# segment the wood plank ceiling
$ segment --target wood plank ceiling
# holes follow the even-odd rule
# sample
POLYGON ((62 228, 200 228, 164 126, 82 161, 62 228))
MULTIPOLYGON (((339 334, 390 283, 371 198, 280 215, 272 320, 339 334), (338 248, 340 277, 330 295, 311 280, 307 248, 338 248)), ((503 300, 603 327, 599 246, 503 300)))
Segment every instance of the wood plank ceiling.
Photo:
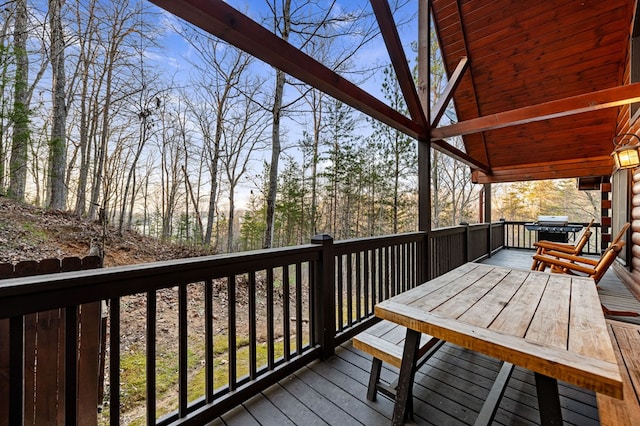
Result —
POLYGON ((408 105, 413 106, 411 117, 405 117, 271 33, 221 0, 149 0, 163 8, 367 114, 411 136, 424 140, 431 136, 432 146, 469 164, 476 182, 483 183, 607 175, 612 171, 612 140, 616 133, 620 105, 640 101, 640 83, 623 87, 625 65, 629 48, 629 35, 636 1, 620 0, 494 0, 432 0, 431 5, 440 44, 448 75, 453 76, 457 67, 464 70, 453 96, 459 123, 430 130, 424 114, 417 110, 416 92, 407 67, 386 0, 371 1, 408 105), (446 138, 463 134, 465 153, 445 143, 446 138), (467 57, 466 69, 458 66, 467 57))
POLYGON ((605 95, 611 103, 640 93, 635 87, 621 90, 629 43, 630 29, 635 2, 624 0, 554 0, 501 0, 489 2, 478 0, 432 0, 433 14, 447 70, 450 75, 462 58, 467 57, 470 65, 453 97, 460 124, 449 129, 434 129, 431 135, 458 134, 475 130, 463 136, 466 153, 490 168, 492 173, 474 172, 474 179, 479 183, 558 178, 609 175, 612 169, 612 140, 616 133, 619 107, 588 109, 589 105, 606 105, 605 95), (518 121, 524 123, 501 128, 496 124, 518 121), (566 115, 561 112, 581 109, 588 112, 566 115), (553 117, 553 112, 559 117, 540 119, 546 115, 553 117))

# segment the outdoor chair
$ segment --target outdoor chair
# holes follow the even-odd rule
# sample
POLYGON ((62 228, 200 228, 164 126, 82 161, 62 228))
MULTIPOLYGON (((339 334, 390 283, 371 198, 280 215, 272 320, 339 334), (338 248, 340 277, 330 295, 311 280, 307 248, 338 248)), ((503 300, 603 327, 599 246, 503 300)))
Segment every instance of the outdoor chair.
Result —
MULTIPOLYGON (((534 261, 539 262, 536 270, 543 271, 548 267, 552 273, 564 273, 574 275, 580 275, 589 277, 593 279, 597 285, 626 243, 622 239, 630 224, 626 223, 622 228, 614 240, 610 244, 608 248, 604 251, 599 259, 587 258, 552 250, 548 250, 543 254, 538 254, 534 255, 534 261)), ((603 306, 601 306, 606 315, 623 316, 639 316, 638 312, 628 311, 613 311, 603 306)))
MULTIPOLYGON (((593 218, 586 227, 582 229, 581 233, 575 236, 573 244, 569 243, 563 243, 544 240, 541 240, 533 244, 536 249, 536 255, 544 254, 548 251, 551 250, 573 255, 580 255, 582 251, 592 234, 591 229, 594 222, 593 218)), ((531 270, 538 270, 539 262, 534 257, 531 270)))

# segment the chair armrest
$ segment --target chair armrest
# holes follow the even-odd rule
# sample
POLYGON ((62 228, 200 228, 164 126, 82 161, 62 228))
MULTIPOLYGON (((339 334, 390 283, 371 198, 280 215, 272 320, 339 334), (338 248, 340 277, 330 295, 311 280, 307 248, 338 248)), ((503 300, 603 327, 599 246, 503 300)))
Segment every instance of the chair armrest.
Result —
POLYGON ((544 253, 544 255, 551 256, 561 259, 566 261, 575 262, 587 265, 595 266, 599 263, 600 259, 592 259, 574 255, 552 250, 551 250, 544 253))
POLYGON ((542 249, 559 251, 567 253, 575 253, 575 246, 571 244, 567 243, 549 242, 551 241, 542 240, 532 244, 537 248, 539 253, 541 248, 542 249))
POLYGON ((589 266, 582 264, 578 263, 574 263, 557 257, 545 255, 534 255, 534 259, 546 265, 550 266, 554 266, 558 267, 572 271, 581 272, 586 274, 591 275, 595 273, 595 269, 589 266))

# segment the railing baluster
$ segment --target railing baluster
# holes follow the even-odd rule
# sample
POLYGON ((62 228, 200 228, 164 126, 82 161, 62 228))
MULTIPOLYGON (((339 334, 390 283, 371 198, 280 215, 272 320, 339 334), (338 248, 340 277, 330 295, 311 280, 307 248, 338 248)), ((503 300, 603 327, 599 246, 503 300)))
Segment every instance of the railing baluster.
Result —
POLYGON ((147 424, 154 424, 156 417, 156 351, 157 299, 157 292, 154 290, 147 292, 147 306, 146 313, 147 317, 146 342, 147 359, 146 366, 146 388, 147 408, 146 412, 147 418, 147 424))
POLYGON ((336 275, 337 277, 336 281, 337 287, 337 302, 338 330, 341 331, 344 329, 345 322, 344 321, 344 289, 343 285, 344 281, 343 270, 343 256, 341 255, 336 256, 337 262, 337 271, 336 275))
POLYGON ((283 336, 284 334, 283 346, 284 358, 285 362, 291 360, 291 346, 290 313, 290 265, 283 266, 282 290, 283 322, 283 336))
POLYGON ((377 250, 375 249, 370 250, 371 262, 371 292, 372 308, 378 301, 379 293, 376 291, 378 286, 377 274, 376 263, 376 256, 377 250))
POLYGON ((347 326, 351 327, 353 323, 353 275, 352 254, 347 254, 347 276, 346 280, 347 288, 347 326))
POLYGON ((362 271, 361 252, 354 253, 356 263, 355 276, 356 294, 356 298, 355 302, 356 308, 356 320, 359 322, 362 318, 362 302, 361 298, 362 296, 362 271))
POLYGON ((187 284, 183 284, 178 287, 179 321, 179 416, 182 418, 186 417, 188 413, 188 326, 187 284))
POLYGON ((251 380, 255 379, 257 376, 257 335, 256 328, 257 324, 256 305, 256 276, 255 272, 250 272, 248 278, 248 303, 249 315, 248 319, 249 323, 249 376, 251 380))
POLYGON ((229 390, 232 391, 236 390, 237 376, 236 362, 237 358, 236 331, 236 281, 235 276, 227 276, 228 306, 228 382, 229 390))
POLYGON ((210 279, 205 279, 205 299, 204 303, 205 315, 205 319, 204 323, 205 329, 205 399, 207 403, 212 403, 214 399, 214 361, 213 316, 213 281, 210 279))
POLYGON ((303 328, 302 305, 303 298, 302 293, 302 266, 300 262, 295 265, 295 271, 296 301, 295 300, 296 306, 295 308, 296 312, 296 352, 299 356, 302 354, 303 336, 303 328))
POLYGON ((274 272, 273 268, 267 268, 267 286, 266 290, 267 306, 267 346, 268 366, 269 370, 273 369, 275 365, 275 346, 274 337, 275 337, 274 328, 274 272))
POLYGON ((365 317, 369 316, 370 312, 369 308, 370 304, 370 299, 369 301, 370 293, 369 289, 371 282, 369 272, 369 259, 370 251, 366 250, 362 252, 364 264, 363 274, 364 280, 363 278, 364 288, 364 313, 365 317))
POLYGON ((392 292, 390 296, 395 296, 398 292, 398 287, 397 270, 396 265, 397 257, 396 255, 397 245, 393 245, 389 247, 390 255, 390 265, 391 287, 392 292))

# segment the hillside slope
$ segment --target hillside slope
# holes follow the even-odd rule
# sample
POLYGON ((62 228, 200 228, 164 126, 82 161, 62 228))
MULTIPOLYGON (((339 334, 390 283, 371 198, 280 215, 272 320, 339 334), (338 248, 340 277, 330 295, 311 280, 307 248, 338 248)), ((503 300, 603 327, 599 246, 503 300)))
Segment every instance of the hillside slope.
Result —
MULTIPOLYGON (((14 263, 27 260, 39 260, 47 258, 80 257, 88 256, 92 239, 97 242, 102 240, 102 227, 99 222, 84 219, 70 213, 38 208, 28 204, 16 202, 5 197, 0 197, 0 263, 14 263)), ((105 267, 142 263, 210 254, 203 250, 170 243, 165 243, 153 238, 142 236, 134 232, 125 231, 121 237, 113 227, 107 227, 105 242, 105 267)))

